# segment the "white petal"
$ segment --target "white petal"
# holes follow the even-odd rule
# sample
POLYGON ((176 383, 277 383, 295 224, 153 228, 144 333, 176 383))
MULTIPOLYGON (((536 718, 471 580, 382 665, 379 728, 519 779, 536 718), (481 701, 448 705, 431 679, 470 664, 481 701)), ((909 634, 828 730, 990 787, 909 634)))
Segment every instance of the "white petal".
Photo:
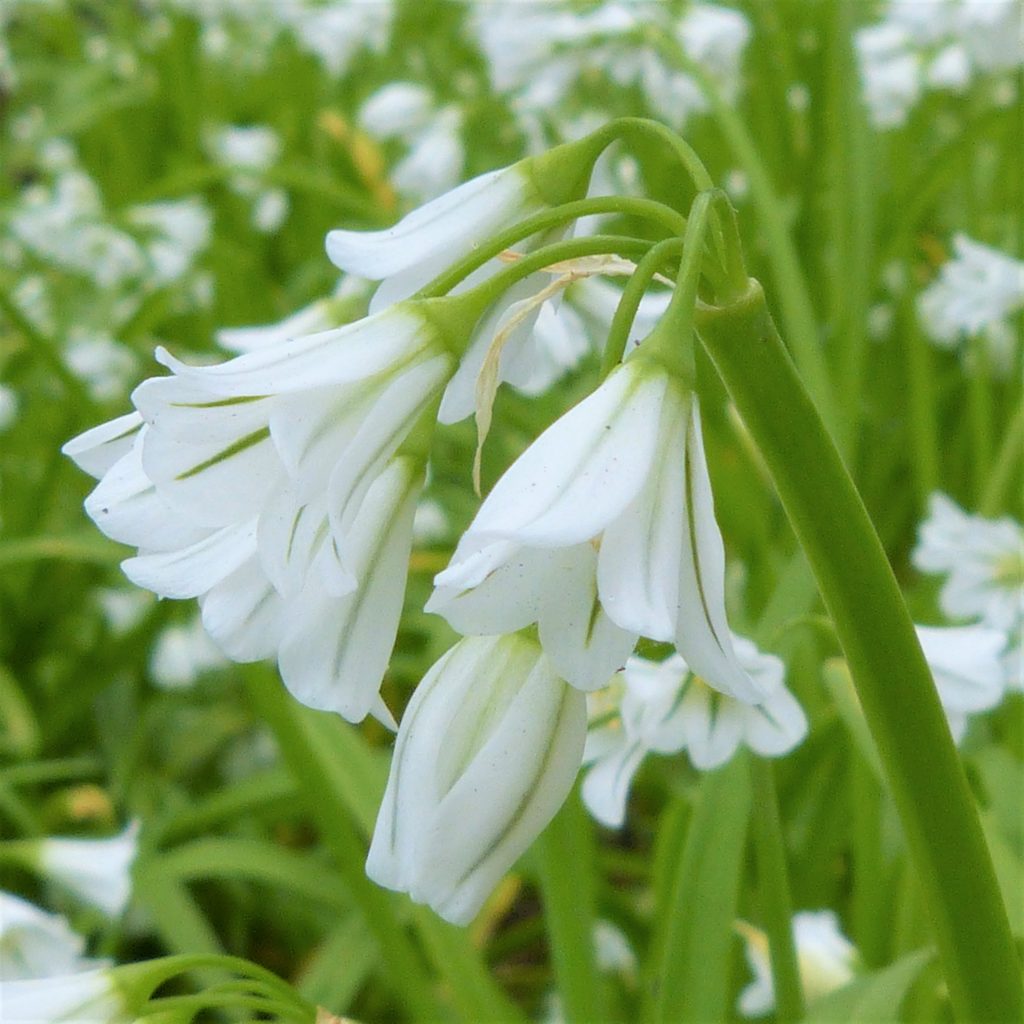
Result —
POLYGON ((686 454, 686 497, 688 536, 680 552, 679 616, 677 621, 676 646, 692 670, 716 688, 739 699, 756 703, 768 695, 767 691, 750 677, 740 665, 734 650, 726 618, 724 584, 725 560, 724 547, 715 517, 710 482, 701 439, 699 411, 694 400, 686 454))
POLYGON ((142 459, 145 473, 154 483, 161 498, 192 522, 203 526, 218 527, 250 519, 258 513, 269 496, 283 478, 283 468, 270 437, 269 428, 263 427, 234 439, 222 438, 201 443, 180 441, 154 426, 144 436, 142 459))
POLYGON ((256 551, 256 523, 255 519, 217 530, 196 544, 166 552, 143 554, 126 560, 121 564, 125 575, 134 583, 163 597, 181 599, 196 597, 206 592, 235 570, 256 551))
POLYGON ((104 534, 117 541, 150 550, 170 550, 190 545, 203 539, 209 531, 183 518, 160 496, 142 467, 142 443, 147 427, 138 432, 132 449, 114 464, 86 499, 85 511, 104 534))
POLYGON ((762 704, 746 706, 745 732, 747 745, 758 754, 768 757, 780 756, 793 750, 806 737, 808 725, 806 717, 798 701, 786 688, 780 688, 762 704))
POLYGON ((294 339, 246 354, 214 366, 194 367, 181 363, 162 349, 157 349, 156 358, 177 375, 221 396, 246 396, 284 393, 365 379, 397 365, 434 340, 434 329, 412 308, 393 308, 344 326, 294 339))
POLYGON ((65 443, 60 451, 75 462, 77 466, 95 478, 100 479, 111 469, 114 464, 130 451, 143 421, 138 412, 132 412, 90 429, 65 443))
POLYGON ((262 571, 258 558, 254 556, 200 599, 203 626, 228 657, 238 662, 249 662, 271 657, 276 651, 280 638, 284 616, 284 604, 262 571))
POLYGON ((468 532, 481 537, 514 538, 525 544, 553 547, 574 544, 594 537, 627 508, 645 481, 654 456, 660 405, 667 381, 662 376, 633 373, 628 364, 611 375, 604 384, 546 430, 509 468, 488 496, 468 532))
POLYGON ((658 450, 647 482, 627 509, 606 528, 602 537, 598 567, 598 584, 602 605, 610 618, 624 629, 663 642, 673 641, 679 610, 680 569, 683 544, 689 542, 684 494, 684 459, 689 403, 672 388, 666 395, 662 413, 664 419, 658 450))
POLYGON ((290 625, 278 651, 281 676, 293 695, 308 706, 337 712, 351 722, 360 722, 375 705, 397 633, 405 589, 408 561, 412 543, 412 524, 419 487, 418 470, 401 459, 386 470, 369 491, 349 536, 359 587, 341 598, 328 594, 317 576, 313 578, 289 615, 290 625))
POLYGON ((582 544, 557 552, 557 565, 542 595, 538 626, 541 644, 557 671, 572 685, 584 690, 593 690, 606 685, 614 673, 623 666, 636 644, 637 635, 615 625, 607 616, 599 602, 596 583, 597 554, 590 544, 582 544))
POLYGON ((549 549, 521 548, 510 542, 499 541, 449 567, 437 577, 435 590, 424 609, 443 615, 454 629, 464 635, 482 635, 512 633, 537 620, 540 608, 540 598, 545 588, 553 583, 558 564, 558 552, 549 549))
MULTIPOLYGON (((300 502, 293 487, 287 486, 273 495, 259 516, 257 535, 260 561, 263 569, 277 591, 285 597, 295 596, 301 590, 317 554, 329 534, 326 495, 321 495, 307 502, 300 502)), ((355 588, 355 577, 348 579, 348 589, 355 588)))
POLYGON ((409 296, 444 270, 446 264, 469 252, 499 230, 511 218, 521 219, 540 206, 540 201, 531 197, 532 188, 521 168, 514 166, 483 174, 413 211, 391 228, 378 232, 330 231, 326 239, 327 256, 339 268, 373 280, 393 279, 388 298, 389 303, 409 296))
POLYGON ((230 442, 266 427, 275 398, 246 396, 226 398, 197 385, 194 381, 169 376, 146 380, 133 391, 132 399, 141 416, 161 433, 178 440, 199 444, 221 441, 230 442))
POLYGON ((743 739, 743 725, 742 704, 705 686, 694 679, 688 688, 681 705, 687 726, 687 749, 693 765, 701 770, 710 770, 725 764, 735 753, 743 739))
POLYGON ((583 800, 588 809, 598 821, 610 828, 619 828, 624 824, 628 797, 632 780, 646 753, 642 743, 622 743, 614 753, 598 760, 584 778, 581 790, 583 800))

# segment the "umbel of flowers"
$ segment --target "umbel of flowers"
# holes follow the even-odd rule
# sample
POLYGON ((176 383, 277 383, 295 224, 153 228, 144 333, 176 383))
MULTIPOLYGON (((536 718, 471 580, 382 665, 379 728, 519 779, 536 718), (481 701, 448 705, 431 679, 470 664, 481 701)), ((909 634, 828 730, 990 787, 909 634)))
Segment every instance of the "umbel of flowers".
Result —
MULTIPOLYGON (((748 287, 730 210, 688 147, 656 125, 624 120, 549 153, 482 175, 416 210, 385 232, 331 231, 327 254, 344 272, 380 282, 365 318, 268 340, 219 365, 188 366, 161 349, 156 357, 171 373, 145 381, 132 394, 134 411, 67 442, 65 452, 99 480, 85 507, 103 533, 138 550, 122 564, 128 578, 163 597, 199 600, 204 627, 229 657, 241 662, 276 657, 284 683, 299 701, 358 722, 368 715, 395 725, 380 691, 399 625, 417 506, 437 422, 453 423, 475 413, 482 444, 499 384, 537 388, 533 367, 546 361, 534 323, 569 283, 601 273, 629 277, 608 328, 601 381, 522 453, 484 500, 427 603, 465 637, 428 672, 405 711, 368 863, 371 877, 430 905, 449 920, 465 923, 562 804, 583 762, 587 727, 586 693, 606 687, 642 638, 674 645, 689 683, 682 713, 687 740, 666 748, 648 735, 623 754, 635 771, 638 750, 689 748, 697 765, 720 764, 746 738, 754 749, 776 756, 799 742, 807 726, 777 671, 761 672, 757 654, 730 632, 726 614, 724 545, 715 517, 694 381, 692 318, 697 295, 733 297, 748 287), (611 141, 640 133, 668 141, 692 180, 690 215, 649 200, 587 195, 593 163, 611 141), (572 236, 576 219, 594 214, 643 218, 668 239, 648 242, 620 235, 572 236), (663 316, 637 344, 632 322, 653 280, 674 285, 663 316)), ((622 823, 624 791, 591 801, 604 822, 622 823)), ((629 737, 635 714, 622 706, 629 737)))

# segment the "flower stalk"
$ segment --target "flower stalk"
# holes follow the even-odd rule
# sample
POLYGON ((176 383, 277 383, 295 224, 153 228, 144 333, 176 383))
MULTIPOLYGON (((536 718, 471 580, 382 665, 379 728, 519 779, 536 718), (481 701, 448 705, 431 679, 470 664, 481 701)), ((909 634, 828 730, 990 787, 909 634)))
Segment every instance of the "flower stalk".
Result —
POLYGON ((910 858, 920 882, 955 1009, 960 1019, 974 1021, 1017 1020, 1024 1011, 1020 974, 1007 919, 976 810, 911 619, 880 542, 855 487, 770 318, 761 286, 751 279, 746 296, 723 307, 697 303, 696 329, 768 466, 786 512, 805 551, 845 653, 906 834, 910 858))

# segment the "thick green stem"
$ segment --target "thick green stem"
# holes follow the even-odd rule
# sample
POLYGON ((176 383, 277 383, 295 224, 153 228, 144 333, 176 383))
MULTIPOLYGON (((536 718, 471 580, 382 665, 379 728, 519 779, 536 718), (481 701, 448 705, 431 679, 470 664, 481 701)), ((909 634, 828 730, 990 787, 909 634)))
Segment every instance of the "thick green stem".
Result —
POLYGON ((804 1016, 804 1002, 792 921, 793 917, 784 843, 772 764, 763 758, 751 758, 753 809, 753 827, 757 864, 758 893, 764 930, 768 937, 776 1006, 776 1019, 779 1024, 792 1024, 804 1016))
POLYGON ((1011 490, 1015 472, 1019 474, 1024 450, 1024 398, 1018 405, 1005 431, 1002 442, 985 484, 978 510, 981 515, 989 517, 997 515, 1002 509, 1003 503, 1007 495, 1011 490))
POLYGON ((696 325, 706 347, 771 472, 781 500, 806 553, 843 648, 905 830, 909 851, 927 908, 956 1012, 963 1021, 1018 1021, 1024 1012, 1019 965, 979 819, 925 659, 896 581, 862 501, 771 320, 761 286, 753 280, 744 299, 725 307, 698 305, 696 325))

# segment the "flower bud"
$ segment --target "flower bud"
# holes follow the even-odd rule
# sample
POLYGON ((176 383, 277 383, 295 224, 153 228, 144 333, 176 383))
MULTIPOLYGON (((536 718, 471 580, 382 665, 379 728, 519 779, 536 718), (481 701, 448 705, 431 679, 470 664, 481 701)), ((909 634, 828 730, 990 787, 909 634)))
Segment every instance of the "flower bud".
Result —
POLYGON ((570 790, 581 762, 586 730, 585 696, 558 677, 537 644, 519 635, 464 638, 429 670, 406 710, 398 735, 391 771, 367 862, 367 874, 381 885, 408 893, 415 902, 426 903, 451 923, 467 924, 508 869, 553 817, 570 790))

